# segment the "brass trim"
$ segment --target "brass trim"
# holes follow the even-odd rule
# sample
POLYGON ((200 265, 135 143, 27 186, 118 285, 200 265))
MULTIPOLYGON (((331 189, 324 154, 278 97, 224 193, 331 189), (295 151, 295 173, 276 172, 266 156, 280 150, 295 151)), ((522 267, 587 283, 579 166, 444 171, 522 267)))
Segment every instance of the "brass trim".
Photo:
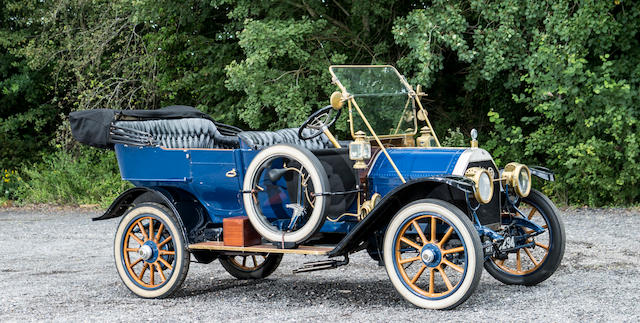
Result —
POLYGON ((338 141, 337 140, 328 129, 329 128, 323 127, 322 129, 323 133, 327 136, 330 141, 334 146, 336 148, 342 148, 338 141))
POLYGON ((467 169, 465 173, 465 177, 472 179, 474 183, 474 196, 477 201, 483 204, 487 204, 492 200, 494 189, 494 181, 493 181, 490 173, 487 169, 480 167, 472 167, 467 169), (480 178, 483 173, 486 173, 490 180, 491 188, 491 192, 487 200, 483 200, 479 192, 480 188, 479 186, 480 178))
POLYGON ((514 162, 506 164, 502 174, 502 178, 507 183, 512 186, 517 195, 524 197, 528 196, 530 192, 532 183, 531 172, 529 168, 526 165, 514 162), (518 175, 522 169, 526 169, 528 176, 528 185, 525 191, 521 191, 518 182, 518 175))
POLYGON ((387 158, 399 177, 403 183, 407 183, 403 176, 400 172, 395 163, 388 153, 386 149, 373 129, 357 104, 351 96, 350 101, 353 105, 360 116, 362 117, 365 124, 371 133, 381 149, 387 158))
POLYGON ((226 172, 225 176, 229 178, 232 178, 237 176, 237 172, 235 168, 233 168, 233 169, 227 172, 226 172))

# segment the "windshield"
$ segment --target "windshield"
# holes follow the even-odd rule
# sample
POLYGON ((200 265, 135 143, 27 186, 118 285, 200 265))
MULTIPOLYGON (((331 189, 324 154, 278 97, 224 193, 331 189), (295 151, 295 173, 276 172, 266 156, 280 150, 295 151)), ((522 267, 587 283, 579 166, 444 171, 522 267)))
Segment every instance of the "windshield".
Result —
MULTIPOLYGON (((415 133, 416 129, 415 110, 414 102, 409 93, 410 89, 400 74, 391 66, 331 66, 330 70, 338 86, 352 96, 375 132, 378 136, 399 135, 407 133, 415 133)), ((368 135, 372 135, 359 114, 355 111, 351 111, 352 129, 354 133, 360 129, 368 135)))

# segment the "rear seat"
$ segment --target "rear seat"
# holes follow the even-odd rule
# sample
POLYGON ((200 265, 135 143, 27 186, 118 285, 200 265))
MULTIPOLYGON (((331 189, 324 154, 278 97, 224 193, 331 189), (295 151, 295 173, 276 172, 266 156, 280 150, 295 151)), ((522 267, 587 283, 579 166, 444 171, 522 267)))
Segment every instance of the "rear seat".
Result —
POLYGON ((221 148, 230 149, 239 147, 238 138, 234 136, 225 136, 220 133, 214 123, 210 120, 202 118, 184 118, 182 119, 169 119, 134 121, 117 121, 113 124, 119 127, 132 129, 148 133, 153 137, 155 143, 166 148, 221 148))

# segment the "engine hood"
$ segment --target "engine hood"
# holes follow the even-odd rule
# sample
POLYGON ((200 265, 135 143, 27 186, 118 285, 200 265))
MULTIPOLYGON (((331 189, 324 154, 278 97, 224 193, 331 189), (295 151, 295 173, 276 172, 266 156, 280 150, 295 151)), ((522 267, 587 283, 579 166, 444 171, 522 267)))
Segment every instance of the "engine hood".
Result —
MULTIPOLYGON (((387 151, 406 181, 427 177, 442 175, 454 175, 463 176, 470 162, 485 161, 492 161, 492 157, 486 150, 479 148, 388 148, 387 151)), ((402 182, 383 152, 379 152, 375 157, 368 175, 368 179, 370 191, 379 193, 383 196, 402 182)))

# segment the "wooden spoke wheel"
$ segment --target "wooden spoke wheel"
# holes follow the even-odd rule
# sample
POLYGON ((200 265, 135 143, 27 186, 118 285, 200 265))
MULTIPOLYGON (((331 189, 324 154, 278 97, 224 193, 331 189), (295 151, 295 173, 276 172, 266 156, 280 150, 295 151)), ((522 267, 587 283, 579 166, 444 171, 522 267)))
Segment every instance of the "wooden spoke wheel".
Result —
POLYGON ((546 230, 542 233, 528 238, 519 238, 535 232, 531 228, 508 224, 504 226, 508 230, 507 236, 513 236, 517 245, 526 245, 510 252, 500 257, 491 257, 485 264, 485 269, 498 280, 506 284, 535 285, 545 280, 553 274, 558 267, 564 254, 565 242, 564 226, 560 219, 556 208, 548 198, 538 191, 532 190, 528 197, 522 199, 518 206, 519 212, 512 212, 505 216, 507 220, 521 217, 533 222, 546 230))
POLYGON ((188 271, 189 263, 189 253, 186 248, 179 225, 171 211, 162 205, 155 203, 143 203, 130 210, 122 219, 118 227, 114 243, 114 250, 116 267, 121 278, 127 287, 137 295, 146 298, 159 298, 168 296, 181 286, 188 271))
POLYGON ((414 202, 406 206, 395 215, 388 227, 384 238, 383 253, 385 268, 396 290, 407 300, 420 307, 434 309, 450 309, 462 303, 473 293, 481 277, 482 251, 480 240, 476 231, 467 216, 451 204, 437 200, 426 199, 414 202))
POLYGON ((233 276, 239 279, 258 279, 265 278, 273 273, 279 265, 283 256, 282 254, 244 254, 240 255, 221 255, 219 259, 224 268, 233 276))

